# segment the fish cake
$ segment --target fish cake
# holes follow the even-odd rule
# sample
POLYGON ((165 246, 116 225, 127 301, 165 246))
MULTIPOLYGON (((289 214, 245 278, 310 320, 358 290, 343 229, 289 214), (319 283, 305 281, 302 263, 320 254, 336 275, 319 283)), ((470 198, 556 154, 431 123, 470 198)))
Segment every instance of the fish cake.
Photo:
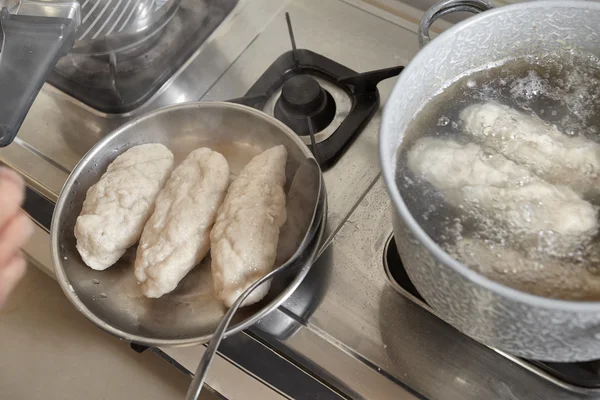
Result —
POLYGON ((470 105, 461 112, 460 117, 467 133, 475 138, 481 145, 489 147, 502 154, 508 159, 526 167, 537 175, 551 183, 570 187, 579 194, 593 196, 599 192, 600 176, 600 144, 581 136, 569 136, 562 133, 555 127, 536 117, 522 113, 510 107, 492 101, 486 103, 470 105))
POLYGON ((562 236, 565 242, 580 243, 582 238, 595 234, 598 228, 597 213, 593 206, 568 187, 549 183, 541 179, 526 168, 507 159, 502 154, 486 152, 479 146, 473 143, 463 145, 451 140, 431 138, 423 138, 418 140, 408 153, 408 165, 413 173, 433 185, 453 206, 479 210, 509 228, 513 232, 537 237, 538 233, 544 231, 553 231, 562 236))
POLYGON ((117 157, 109 166, 98 182, 88 189, 81 213, 76 222, 74 232, 77 242, 77 249, 86 265, 95 270, 103 270, 115 264, 128 248, 135 244, 140 238, 143 228, 154 208, 155 200, 173 168, 174 157, 170 150, 160 144, 146 144, 133 147, 117 157))
MULTIPOLYGON (((242 170, 237 178, 233 181, 219 210, 216 223, 211 232, 211 251, 212 261, 211 266, 214 288, 217 297, 229 308, 234 303, 242 292, 260 278, 272 271, 276 258, 280 228, 286 221, 286 197, 283 189, 286 180, 285 169, 287 158, 287 152, 284 146, 280 145, 267 150, 253 158, 242 170)), ((269 292, 270 282, 266 282, 248 296, 241 306, 246 306, 260 301, 269 292)))
POLYGON ((215 222, 218 208, 225 196, 229 182, 229 166, 224 156, 208 148, 199 148, 189 154, 181 164, 176 167, 157 199, 155 209, 143 231, 137 251, 135 263, 135 274, 145 296, 151 298, 157 298, 174 290, 178 284, 208 253, 210 245, 210 230, 215 222))

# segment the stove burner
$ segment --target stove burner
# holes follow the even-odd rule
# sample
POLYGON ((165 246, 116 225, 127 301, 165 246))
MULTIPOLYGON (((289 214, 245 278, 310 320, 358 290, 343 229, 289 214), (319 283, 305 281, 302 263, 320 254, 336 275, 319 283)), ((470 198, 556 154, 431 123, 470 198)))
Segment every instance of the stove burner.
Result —
MULTIPOLYGON (((577 363, 554 363, 525 359, 520 359, 522 363, 528 364, 528 368, 536 369, 538 374, 549 379, 557 379, 568 384, 584 388, 595 389, 600 389, 600 360, 577 363)), ((393 235, 388 241, 384 254, 384 264, 387 276, 395 289, 403 295, 407 297, 407 293, 414 297, 413 301, 417 304, 425 308, 429 309, 428 305, 411 281, 404 267, 395 243, 393 235)))
MULTIPOLYGON (((60 60, 47 78, 49 83, 71 96, 102 112, 109 113, 125 113, 138 108, 151 98, 177 71, 207 39, 236 6, 239 0, 182 0, 173 16, 160 32, 131 48, 121 51, 104 55, 71 52, 60 60)), ((90 14, 87 8, 81 12, 90 14)), ((94 2, 89 2, 88 8, 92 6, 94 2)))
POLYGON ((401 66, 362 73, 358 73, 324 56, 305 49, 297 49, 289 15, 285 13, 293 49, 285 53, 275 60, 243 97, 230 101, 253 107, 272 115, 283 122, 295 131, 311 149, 322 169, 325 170, 333 166, 349 147, 373 116, 379 107, 379 95, 377 84, 381 81, 398 75, 403 70, 401 66), (273 106, 269 101, 273 99, 277 99, 273 106), (343 98, 340 103, 335 104, 340 98, 340 93, 343 98), (328 90, 322 88, 326 83, 328 90))
POLYGON ((274 116, 283 122, 291 128, 298 134, 303 136, 310 135, 312 129, 313 133, 319 132, 326 128, 332 121, 335 116, 336 110, 335 102, 331 94, 321 87, 316 79, 308 75, 296 75, 287 80, 283 85, 281 95, 275 106, 274 116))

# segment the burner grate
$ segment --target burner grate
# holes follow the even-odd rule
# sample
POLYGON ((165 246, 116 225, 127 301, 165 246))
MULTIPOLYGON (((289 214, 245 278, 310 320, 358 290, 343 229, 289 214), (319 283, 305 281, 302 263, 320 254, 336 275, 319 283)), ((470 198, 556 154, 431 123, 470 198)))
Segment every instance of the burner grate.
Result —
POLYGON ((334 165, 344 153, 371 119, 379 107, 379 92, 376 85, 381 81, 399 75, 404 67, 400 66, 363 73, 359 73, 324 56, 306 49, 297 49, 289 14, 286 15, 292 48, 274 61, 243 97, 231 101, 259 109, 279 119, 295 131, 311 149, 322 169, 326 170, 334 165))

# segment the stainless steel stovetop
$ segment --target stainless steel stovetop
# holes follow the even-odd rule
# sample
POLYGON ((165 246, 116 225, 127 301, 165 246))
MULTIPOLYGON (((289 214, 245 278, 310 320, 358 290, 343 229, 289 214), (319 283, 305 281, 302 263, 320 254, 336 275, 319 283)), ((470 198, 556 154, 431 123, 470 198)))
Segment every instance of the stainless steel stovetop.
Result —
MULTIPOLYGON (((548 376, 526 364, 479 345, 437 318, 412 295, 400 295, 384 271, 384 252, 392 231, 390 206, 378 168, 377 139, 380 111, 396 79, 388 79, 379 84, 380 108, 338 162, 324 173, 329 197, 328 234, 319 259, 300 289, 282 306, 249 331, 226 339, 207 379, 207 385, 229 399, 327 399, 350 398, 381 399, 557 399, 600 398, 597 391, 568 385, 548 376)), ((47 84, 39 94, 14 143, 0 151, 0 162, 14 167, 26 177, 30 190, 25 208, 39 225, 26 251, 33 261, 52 276, 48 229, 54 202, 72 167, 99 138, 129 118, 164 105, 197 100, 224 100, 242 97, 277 58, 291 49, 284 13, 291 14, 298 48, 314 51, 359 72, 407 64, 417 51, 416 29, 422 12, 397 0, 240 0, 230 15, 151 99, 126 115, 103 114, 47 84)), ((150 349, 187 373, 194 370, 205 347, 150 349)), ((449 24, 439 22, 440 30, 449 24)))

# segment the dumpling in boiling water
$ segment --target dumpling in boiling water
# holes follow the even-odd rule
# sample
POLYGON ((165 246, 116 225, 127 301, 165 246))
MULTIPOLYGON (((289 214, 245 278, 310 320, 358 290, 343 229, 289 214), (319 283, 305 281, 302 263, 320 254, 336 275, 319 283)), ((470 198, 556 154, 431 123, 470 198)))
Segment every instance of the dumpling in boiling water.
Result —
POLYGON ((486 103, 470 105, 461 112, 460 117, 464 124, 466 132, 475 137, 482 145, 489 146, 509 159, 527 167, 540 177, 552 183, 569 186, 579 194, 592 194, 600 192, 600 145, 582 136, 567 136, 554 127, 535 117, 525 114, 505 105, 491 101, 486 103))
POLYGON ((427 181, 443 194, 447 201, 455 206, 477 211, 499 222, 512 233, 537 236, 540 232, 553 231, 561 235, 565 246, 576 245, 596 232, 598 227, 596 209, 567 186, 553 185, 541 179, 525 168, 509 160, 501 154, 486 152, 478 145, 471 143, 464 145, 451 140, 432 138, 423 138, 418 140, 408 153, 408 166, 415 175, 427 181))
POLYGON ((545 297, 559 298, 565 300, 598 300, 600 291, 600 275, 595 274, 585 267, 572 261, 553 258, 542 255, 535 257, 525 257, 524 251, 479 239, 465 238, 446 249, 452 256, 483 275, 505 285, 533 294, 545 297))

